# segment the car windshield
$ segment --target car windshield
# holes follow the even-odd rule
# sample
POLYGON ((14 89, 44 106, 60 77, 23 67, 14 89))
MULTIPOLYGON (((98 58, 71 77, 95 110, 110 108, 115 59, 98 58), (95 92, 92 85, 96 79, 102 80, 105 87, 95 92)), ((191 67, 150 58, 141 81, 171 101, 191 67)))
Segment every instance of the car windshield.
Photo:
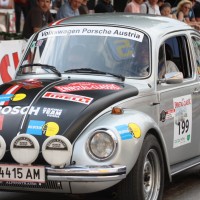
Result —
MULTIPOLYGON (((55 70, 48 70, 48 67, 44 68, 44 64, 53 67, 61 73, 67 73, 72 69, 80 69, 84 68, 97 70, 102 72, 106 72, 127 77, 141 77, 143 78, 148 76, 150 71, 150 64, 149 40, 144 33, 134 30, 125 28, 97 26, 69 26, 65 27, 56 27, 44 30, 38 33, 33 40, 21 64, 22 66, 18 73, 22 75, 28 73, 35 74, 54 73, 55 70)), ((79 70, 74 70, 73 73, 79 73, 79 70)))

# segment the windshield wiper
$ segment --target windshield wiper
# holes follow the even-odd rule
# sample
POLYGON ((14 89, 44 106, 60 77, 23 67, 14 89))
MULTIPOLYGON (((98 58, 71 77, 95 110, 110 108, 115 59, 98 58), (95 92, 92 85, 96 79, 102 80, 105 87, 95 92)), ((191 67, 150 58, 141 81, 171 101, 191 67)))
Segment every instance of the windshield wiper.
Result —
POLYGON ((97 70, 90 68, 78 68, 76 69, 72 69, 64 71, 66 73, 74 73, 72 72, 81 73, 89 73, 102 74, 107 75, 105 74, 111 75, 115 77, 120 78, 123 82, 125 79, 125 77, 124 76, 111 73, 98 70, 97 70))
POLYGON ((24 68, 29 66, 33 67, 31 66, 39 66, 43 69, 49 69, 60 77, 61 77, 61 73, 56 69, 56 67, 50 65, 37 63, 34 63, 30 64, 25 64, 20 66, 20 68, 24 68))

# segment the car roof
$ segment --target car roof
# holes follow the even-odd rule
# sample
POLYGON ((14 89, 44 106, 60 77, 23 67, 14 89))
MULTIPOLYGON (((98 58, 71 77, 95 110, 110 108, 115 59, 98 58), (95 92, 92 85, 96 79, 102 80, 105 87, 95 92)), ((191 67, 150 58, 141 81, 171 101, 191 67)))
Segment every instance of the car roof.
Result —
POLYGON ((151 15, 126 13, 103 13, 99 14, 91 14, 76 16, 77 17, 66 18, 53 23, 53 25, 59 25, 63 26, 73 24, 98 25, 104 25, 119 26, 124 27, 122 26, 134 27, 134 28, 142 30, 149 34, 158 35, 166 34, 168 32, 173 32, 173 31, 193 29, 193 28, 185 23, 178 20, 167 17, 155 15, 151 15))

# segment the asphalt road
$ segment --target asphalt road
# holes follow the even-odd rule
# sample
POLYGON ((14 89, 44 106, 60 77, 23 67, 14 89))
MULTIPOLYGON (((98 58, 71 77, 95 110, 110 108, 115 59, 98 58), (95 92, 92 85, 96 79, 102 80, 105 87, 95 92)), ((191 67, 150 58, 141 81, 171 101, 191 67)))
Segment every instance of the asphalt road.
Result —
MULTIPOLYGON (((197 174, 200 170, 200 166, 189 170, 183 173, 173 177, 173 182, 165 186, 164 195, 163 200, 200 200, 200 175, 197 174)), ((35 200, 39 199, 54 200, 111 200, 110 198, 98 194, 82 195, 70 195, 52 194, 26 193, 4 192, 0 192, 0 199, 3 200, 35 200)))

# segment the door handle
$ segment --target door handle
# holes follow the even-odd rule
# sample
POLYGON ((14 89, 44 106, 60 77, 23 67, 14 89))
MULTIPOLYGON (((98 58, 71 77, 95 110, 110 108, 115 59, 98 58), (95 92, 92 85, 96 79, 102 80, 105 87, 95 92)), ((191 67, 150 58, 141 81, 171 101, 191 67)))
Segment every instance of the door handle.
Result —
POLYGON ((193 92, 194 95, 200 94, 200 92, 198 88, 195 88, 193 92))

